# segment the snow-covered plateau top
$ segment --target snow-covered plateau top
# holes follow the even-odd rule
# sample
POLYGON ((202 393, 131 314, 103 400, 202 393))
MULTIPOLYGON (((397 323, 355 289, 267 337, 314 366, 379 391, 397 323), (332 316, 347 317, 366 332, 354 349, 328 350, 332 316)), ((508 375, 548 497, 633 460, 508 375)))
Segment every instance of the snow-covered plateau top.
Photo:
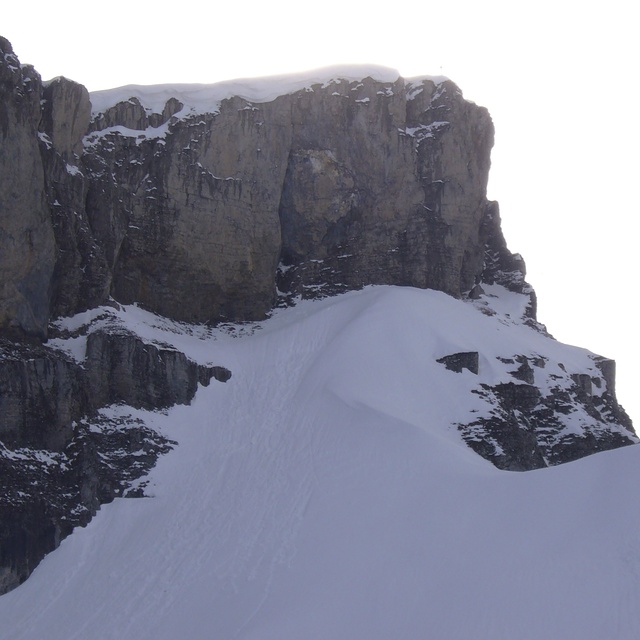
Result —
MULTIPOLYGON (((279 97, 320 84, 324 86, 344 80, 351 82, 369 78, 380 82, 393 83, 401 77, 398 71, 387 67, 374 65, 337 65, 299 73, 255 78, 238 79, 210 84, 187 84, 173 83, 153 85, 130 85, 91 93, 92 113, 96 115, 120 102, 136 97, 149 113, 161 113, 168 99, 175 97, 183 103, 187 112, 211 112, 217 110, 217 106, 222 100, 234 97, 240 97, 252 102, 262 103, 271 101, 279 97)), ((438 85, 448 79, 443 76, 422 76, 418 78, 412 78, 410 82, 419 82, 427 78, 438 85)))

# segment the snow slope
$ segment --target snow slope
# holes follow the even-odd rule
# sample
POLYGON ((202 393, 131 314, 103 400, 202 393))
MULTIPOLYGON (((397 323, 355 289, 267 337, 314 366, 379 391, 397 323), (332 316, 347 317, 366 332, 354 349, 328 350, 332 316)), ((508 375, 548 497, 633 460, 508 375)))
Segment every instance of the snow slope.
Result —
MULTIPOLYGON (((200 388, 192 405, 160 413, 137 412, 151 425, 180 443, 150 474, 149 499, 117 499, 46 558, 25 584, 0 598, 0 637, 15 640, 176 640, 297 640, 416 639, 461 640, 638 639, 640 626, 640 447, 627 447, 557 467, 526 473, 501 472, 465 446, 453 424, 490 410, 484 400, 469 392, 478 384, 478 375, 450 372, 434 360, 455 351, 480 350, 480 379, 491 384, 508 375, 495 357, 537 352, 570 370, 593 366, 588 351, 559 344, 516 322, 519 298, 503 296, 496 316, 437 292, 378 286, 281 311, 265 323, 212 330, 172 323, 131 306, 120 311, 119 319, 148 339, 172 343, 199 362, 225 365, 234 373, 230 381, 200 388)), ((81 359, 83 351, 75 344, 68 347, 81 359)))

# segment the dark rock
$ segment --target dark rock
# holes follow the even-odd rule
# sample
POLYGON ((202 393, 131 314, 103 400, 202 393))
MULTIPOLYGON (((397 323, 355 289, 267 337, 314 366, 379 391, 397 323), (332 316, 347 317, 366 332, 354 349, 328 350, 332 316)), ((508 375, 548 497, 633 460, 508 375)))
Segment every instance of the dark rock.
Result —
POLYGON ((516 370, 511 372, 511 375, 515 378, 524 382, 532 386, 535 382, 534 371, 529 362, 528 358, 524 356, 516 356, 515 359, 520 365, 516 370))
POLYGON ((50 290, 55 258, 54 235, 45 196, 44 173, 39 149, 38 128, 42 87, 40 78, 31 67, 22 67, 13 52, 10 44, 5 38, 0 38, 0 331, 42 337, 46 336, 49 317, 50 290))
POLYGON ((437 359, 438 363, 444 364, 447 369, 459 373, 461 373, 463 369, 467 369, 472 373, 478 375, 479 357, 478 352, 460 352, 437 359))
POLYGON ((159 455, 165 453, 175 444, 143 425, 140 420, 129 418, 111 419, 95 417, 89 420, 81 420, 74 428, 72 438, 64 449, 57 453, 30 448, 11 450, 0 448, 0 594, 7 592, 24 581, 47 553, 55 549, 74 527, 86 525, 99 507, 118 496, 131 497, 144 497, 145 481, 139 482, 154 465, 159 455))
MULTIPOLYGON (((596 452, 630 445, 636 442, 629 419, 617 402, 606 381, 595 378, 600 393, 592 393, 594 382, 590 375, 566 373, 564 377, 550 375, 548 381, 556 380, 548 395, 543 396, 538 387, 528 384, 503 383, 490 387, 482 384, 478 393, 489 400, 493 408, 490 417, 479 419, 458 427, 467 445, 502 469, 523 471, 571 461, 596 452), (566 421, 576 412, 582 413, 582 419, 568 430, 566 421)), ((517 356, 513 359, 500 359, 506 363, 518 361, 522 365, 511 375, 531 378, 532 370, 528 364, 530 360, 539 368, 545 359, 517 356)), ((606 363, 605 367, 610 378, 611 366, 606 363)), ((599 359, 593 360, 598 365, 599 359)))
POLYGON ((85 169, 80 159, 74 158, 71 165, 52 145, 41 144, 42 163, 45 170, 45 189, 57 247, 55 267, 52 278, 50 311, 52 315, 71 315, 102 304, 110 292, 111 275, 104 251, 94 236, 85 208, 89 183, 84 173, 85 169))
POLYGON ((86 524, 101 505, 117 496, 138 497, 144 495, 144 482, 138 482, 155 463, 158 456, 168 450, 171 443, 134 418, 108 418, 97 413, 99 408, 116 403, 153 410, 191 401, 199 384, 208 385, 213 378, 225 383, 232 374, 226 367, 198 365, 173 348, 146 343, 133 333, 115 328, 102 328, 87 335, 86 358, 82 366, 58 351, 36 344, 16 344, 6 340, 0 341, 0 594, 13 588, 25 580, 45 554, 54 549, 75 526, 86 524))
POLYGON ((75 160, 81 156, 83 151, 82 140, 88 129, 91 113, 91 106, 88 92, 84 86, 63 77, 59 77, 45 84, 43 91, 42 116, 41 127, 50 140, 53 147, 65 161, 75 164, 75 160))
MULTIPOLYGON (((85 366, 88 374, 88 384, 94 406, 98 407, 116 403, 126 404, 138 408, 153 409, 164 408, 177 404, 188 404, 195 394, 199 381, 207 378, 206 370, 191 361, 182 353, 171 348, 162 348, 145 342, 131 332, 100 329, 89 334, 87 339, 86 360, 85 366)), ((214 373, 210 369, 208 382, 214 373)))
POLYGON ((17 344, 5 340, 0 342, 0 440, 9 448, 29 447, 59 451, 69 442, 72 434, 72 422, 92 411, 92 404, 87 389, 84 369, 62 354, 40 346, 17 344))
POLYGON ((512 254, 508 249, 502 232, 499 206, 497 202, 488 202, 486 205, 480 231, 480 236, 484 245, 484 259, 482 272, 479 279, 488 284, 499 284, 511 291, 528 295, 530 299, 526 314, 535 321, 537 309, 537 300, 533 288, 525 281, 526 267, 524 260, 519 254, 512 254))
POLYGON ((232 376, 232 372, 227 368, 220 366, 215 366, 211 367, 201 367, 200 369, 204 374, 199 378, 199 382, 207 387, 212 377, 221 382, 227 382, 232 376))

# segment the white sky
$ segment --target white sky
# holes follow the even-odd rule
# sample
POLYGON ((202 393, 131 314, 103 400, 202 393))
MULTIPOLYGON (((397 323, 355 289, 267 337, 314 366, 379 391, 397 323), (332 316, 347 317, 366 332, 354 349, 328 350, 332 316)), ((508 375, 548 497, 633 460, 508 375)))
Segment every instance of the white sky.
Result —
POLYGON ((396 68, 405 76, 445 73, 460 86, 466 97, 488 108, 497 127, 489 196, 500 201, 504 232, 511 250, 524 254, 529 278, 539 296, 539 318, 558 339, 585 347, 618 361, 618 398, 640 426, 640 399, 636 390, 639 356, 635 314, 636 240, 640 207, 636 196, 640 141, 638 71, 640 49, 634 5, 627 0, 611 0, 607 3, 540 0, 536 2, 399 0, 385 4, 329 0, 319 3, 301 3, 288 0, 220 2, 214 0, 165 5, 119 0, 99 4, 74 0, 3 6, 0 34, 10 39, 21 62, 34 64, 45 80, 62 74, 96 90, 132 83, 201 82, 292 72, 334 64, 373 63, 396 68))

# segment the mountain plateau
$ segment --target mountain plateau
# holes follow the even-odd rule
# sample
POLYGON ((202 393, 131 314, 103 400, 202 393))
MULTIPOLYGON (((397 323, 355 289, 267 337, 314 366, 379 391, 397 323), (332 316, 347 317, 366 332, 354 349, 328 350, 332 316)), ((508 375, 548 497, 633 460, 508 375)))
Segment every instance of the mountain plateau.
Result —
MULTIPOLYGON (((502 470, 523 471, 550 466, 637 442, 631 423, 615 397, 615 362, 598 356, 559 347, 537 320, 535 292, 525 280, 524 259, 509 251, 501 230, 499 206, 485 197, 494 131, 488 111, 466 100, 454 82, 442 77, 403 79, 390 69, 357 67, 323 70, 305 75, 210 85, 129 86, 90 95, 83 86, 62 77, 44 83, 32 67, 21 65, 6 38, 0 40, 0 593, 17 587, 76 525, 86 525, 100 505, 119 497, 147 496, 145 473, 178 442, 147 425, 143 417, 178 404, 189 405, 203 385, 233 387, 235 367, 217 359, 216 349, 184 349, 171 335, 210 337, 213 330, 244 334, 259 330, 267 318, 308 301, 344 294, 377 304, 370 286, 430 290, 433 318, 421 311, 416 318, 425 334, 440 332, 443 312, 459 332, 424 350, 425 385, 438 385, 450 405, 474 406, 466 413, 417 411, 425 425, 443 421, 473 450, 502 470), (488 336, 496 333, 506 340, 499 350, 488 336)), ((387 295, 402 316, 408 297, 387 295)))

